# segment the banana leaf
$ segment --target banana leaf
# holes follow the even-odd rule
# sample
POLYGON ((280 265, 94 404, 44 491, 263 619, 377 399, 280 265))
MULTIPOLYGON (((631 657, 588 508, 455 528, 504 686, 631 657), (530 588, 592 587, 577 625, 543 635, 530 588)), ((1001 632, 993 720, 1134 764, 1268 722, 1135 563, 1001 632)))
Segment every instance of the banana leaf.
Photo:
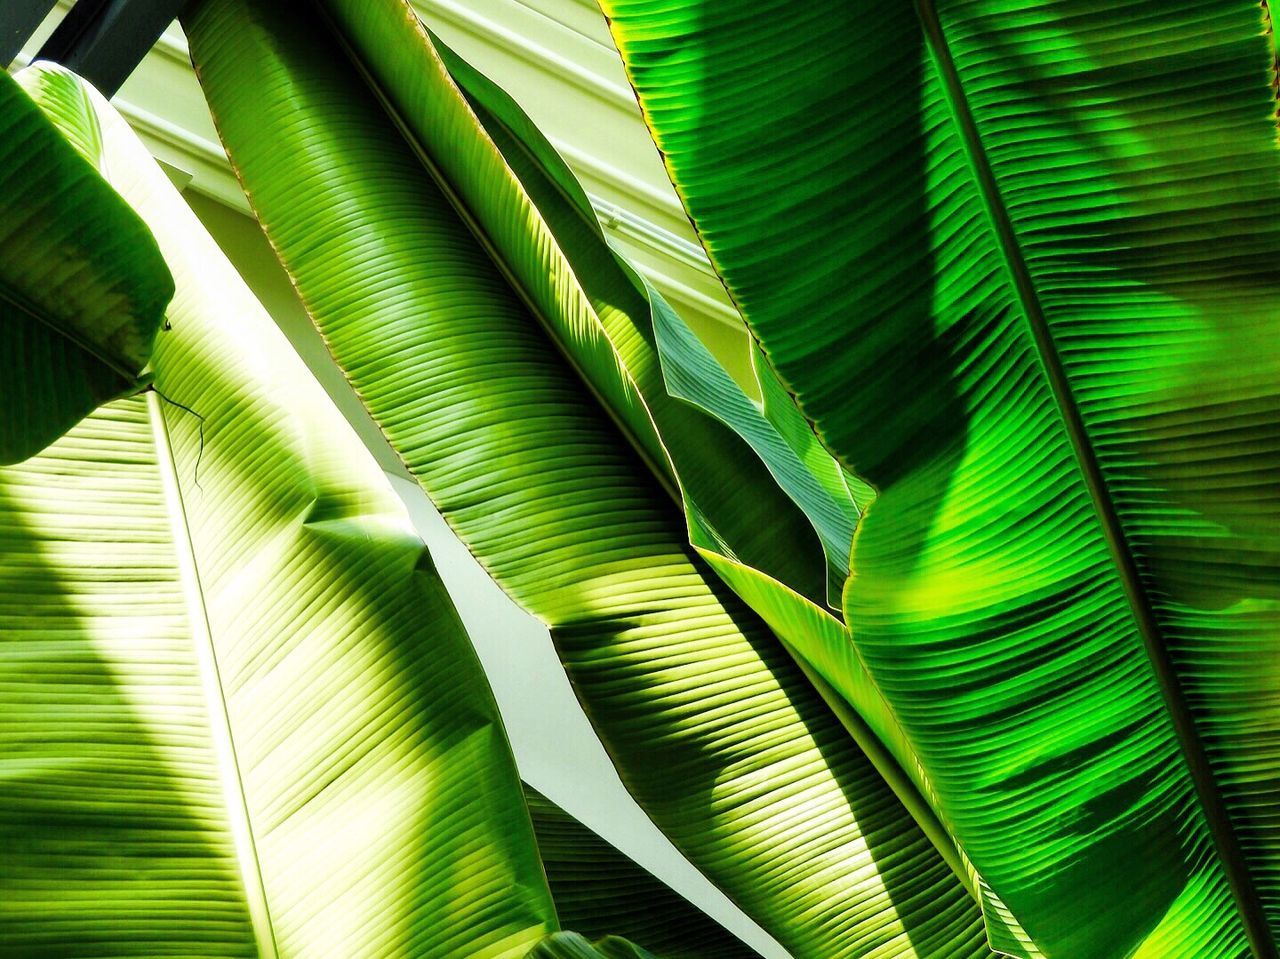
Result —
POLYGON ((27 958, 71 955, 256 957, 521 956, 558 927, 513 761, 484 675, 429 557, 378 467, 125 123, 96 93, 59 67, 25 70, 22 82, 71 137, 96 144, 96 161, 152 229, 178 284, 153 360, 154 390, 105 405, 41 455, 0 471, 0 844, 0 955, 27 958))
POLYGON ((66 140, 9 75, 0 71, 0 252, 0 370, 0 464, 16 463, 40 451, 101 403, 137 390, 174 284, 146 226, 82 155, 96 151, 93 141, 66 140))
MULTIPOLYGON (((721 446, 707 459, 705 444, 665 442, 700 421, 689 409, 669 406, 668 394, 695 404, 736 431, 760 457, 780 486, 810 519, 826 548, 829 579, 839 589, 848 570, 835 559, 849 553, 853 521, 874 497, 873 490, 840 468, 823 448, 757 349, 754 367, 763 402, 751 400, 665 300, 616 253, 612 257, 644 298, 644 305, 633 302, 630 314, 634 336, 625 339, 606 327, 612 342, 627 341, 628 359, 642 367, 660 362, 663 378, 639 392, 648 409, 666 409, 660 436, 677 480, 692 466, 695 474, 736 475, 721 446)), ((680 484, 691 544, 720 576, 768 624, 965 885, 973 883, 986 911, 989 941, 998 952, 1033 959, 1040 954, 994 892, 975 873, 937 819, 931 787, 884 699, 867 677, 842 623, 810 600, 737 556, 747 516, 721 510, 714 524, 688 484, 680 484)), ((572 171, 513 100, 431 34, 431 41, 497 148, 548 223, 585 288, 610 268, 606 237, 572 171)), ((615 294, 607 302, 613 307, 623 298, 615 294)), ((774 522, 796 521, 775 515, 774 522)), ((572 355, 572 344, 559 344, 572 355)))
MULTIPOLYGON (((225 144, 260 220, 318 327, 374 418, 463 541, 515 599, 548 624, 577 692, 632 793, 690 860, 796 956, 976 956, 986 954, 981 919, 964 887, 764 624, 723 585, 690 543, 677 498, 687 477, 673 465, 645 391, 662 377, 661 362, 632 370, 632 345, 646 339, 635 313, 598 307, 545 219, 457 91, 411 9, 402 3, 324 4, 320 21, 269 4, 216 0, 197 4, 183 18, 193 57, 225 144)), ((802 579, 809 600, 825 598, 826 564, 807 519, 776 487, 758 457, 733 454, 760 479, 743 490, 727 475, 708 511, 751 502, 756 490, 796 518, 782 529, 756 529, 743 546, 767 570, 812 571, 802 579), (775 554, 768 536, 807 536, 804 555, 775 554)))
POLYGON ((989 889, 1047 956, 1275 957, 1280 910, 1280 685, 1277 681, 1280 425, 1280 153, 1276 152, 1275 44, 1257 1, 1067 4, 1033 0, 923 0, 918 4, 733 4, 696 0, 604 0, 603 5, 658 146, 710 257, 774 367, 839 461, 878 492, 858 526, 844 608, 859 654, 922 764, 942 818, 989 889))
MULTIPOLYGON (((755 367, 764 402, 750 399, 677 313, 622 256, 612 250, 583 189, 566 163, 512 98, 428 31, 432 44, 496 148, 543 219, 596 313, 619 362, 599 375, 612 378, 630 376, 653 423, 648 433, 660 448, 655 460, 668 468, 681 491, 693 530, 704 527, 706 546, 755 562, 806 595, 818 591, 803 575, 789 581, 774 556, 811 548, 803 538, 785 539, 787 533, 805 524, 779 497, 747 449, 753 450, 777 485, 806 516, 821 542, 827 566, 828 591, 837 607, 847 574, 853 530, 861 508, 835 460, 818 444, 810 428, 767 367, 755 367), (723 478, 731 474, 752 508, 725 499, 723 478), (730 433, 672 398, 695 404, 729 428, 730 433), (768 536, 763 544, 753 546, 752 537, 768 536)), ((573 338, 558 336, 562 350, 576 356, 573 338)), ((604 400, 618 390, 601 390, 604 400)))

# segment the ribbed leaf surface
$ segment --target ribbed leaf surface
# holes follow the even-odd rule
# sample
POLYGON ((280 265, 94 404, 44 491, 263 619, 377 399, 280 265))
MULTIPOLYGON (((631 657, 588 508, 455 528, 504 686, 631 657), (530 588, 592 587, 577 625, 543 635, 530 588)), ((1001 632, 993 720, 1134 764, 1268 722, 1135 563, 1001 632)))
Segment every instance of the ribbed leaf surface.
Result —
POLYGON ((658 959, 744 959, 758 955, 657 878, 528 785, 525 793, 542 859, 561 925, 594 939, 614 935, 642 945, 658 959))
POLYGON ((1050 957, 1227 956, 1272 956, 1280 906, 1280 696, 1276 673, 1280 352, 1280 155, 1276 149, 1273 57, 1257 2, 1061 4, 1037 0, 733 5, 700 0, 606 0, 604 5, 660 148, 712 259, 775 366, 835 452, 880 492, 858 531, 845 613, 862 656, 921 759, 947 822, 989 886, 1050 957))
POLYGON ((553 172, 554 154, 512 100, 454 55, 448 57, 470 91, 470 103, 484 127, 478 127, 427 33, 409 28, 413 14, 401 0, 369 4, 347 3, 321 4, 384 103, 513 286, 662 481, 692 503, 715 538, 731 538, 736 555, 821 601, 825 588, 821 549, 802 513, 774 483, 762 462, 734 433, 712 418, 694 414, 666 391, 653 328, 652 307, 633 272, 609 248, 594 217, 581 204, 582 188, 565 187, 573 177, 561 160, 553 172), (454 117, 454 123, 439 123, 441 115, 454 117))
POLYGON ((780 487, 787 491, 813 524, 826 550, 832 605, 838 608, 847 573, 854 529, 861 510, 872 498, 870 489, 856 483, 851 490, 849 478, 821 444, 757 349, 752 351, 753 371, 762 393, 761 404, 751 400, 675 312, 655 294, 654 323, 668 393, 698 406, 736 430, 766 463, 780 487))
POLYGON ((6 73, 0 80, 0 262, 0 463, 14 463, 37 453, 101 403, 137 388, 135 381, 150 357, 153 340, 173 291, 173 282, 147 228, 81 154, 95 152, 93 126, 81 128, 87 136, 68 142, 6 73))
MULTIPOLYGON (((687 504, 736 557, 767 570, 804 593, 818 593, 814 570, 802 564, 813 555, 803 520, 779 493, 784 491, 811 522, 823 546, 835 605, 848 572, 848 555, 858 510, 833 458, 821 448, 794 404, 773 402, 764 408, 749 399, 673 309, 609 245, 575 175, 518 105, 502 90, 432 36, 433 43, 503 159, 519 181, 519 191, 533 203, 588 303, 616 358, 595 372, 603 402, 622 393, 615 380, 630 380, 640 402, 612 409, 621 418, 643 416, 634 433, 648 437, 660 466, 671 470, 687 504), (702 406, 714 419, 694 414, 680 399, 702 406), (721 420, 741 435, 725 430, 716 420, 721 420), (763 461, 773 482, 760 469, 763 461)), ((545 324, 565 352, 577 360, 585 351, 553 321, 545 324)), ((769 369, 763 368, 769 394, 782 390, 769 369)))
MULTIPOLYGON (((647 447, 624 403, 639 387, 602 376, 614 347, 579 304, 557 315, 585 318, 574 351, 549 336, 557 294, 577 303, 571 269, 554 295, 537 291, 552 233, 531 201, 510 202, 515 178, 435 60, 407 7, 394 3, 354 5, 345 13, 386 30, 390 75, 437 86, 400 99, 407 104, 433 103, 434 132, 461 167, 496 171, 469 184, 472 191, 498 190, 483 217, 416 135, 401 115, 395 124, 382 110, 392 95, 369 93, 370 65, 345 66, 337 43, 307 18, 292 18, 271 4, 216 0, 196 6, 184 22, 207 96, 255 208, 310 312, 376 420, 464 541, 510 594, 548 624, 576 689, 632 792, 692 861, 798 956, 977 956, 985 952, 976 908, 933 848, 760 621, 721 584, 690 545, 680 510, 627 440, 647 447), (595 398, 607 396, 613 416, 595 398)), ((814 539, 816 593, 824 593, 821 554, 814 539)), ((345 6, 325 5, 336 18, 345 6)))
MULTIPOLYGON (((103 169, 152 227, 179 286, 154 358, 157 391, 109 404, 44 454, 0 473, 2 659, 0 800, 5 866, 0 875, 0 954, 15 956, 264 956, 268 957, 521 956, 556 924, 512 759, 481 669, 426 554, 380 471, 124 122, 91 93, 102 130, 103 169)), ((71 74, 43 69, 23 77, 52 114, 86 94, 71 74)))
MULTIPOLYGON (((609 245, 572 171, 510 97, 433 38, 434 43, 484 128, 540 214, 584 291, 595 291, 591 303, 617 359, 595 375, 606 383, 599 396, 619 420, 629 413, 609 406, 607 397, 635 389, 642 413, 680 490, 693 547, 777 634, 858 742, 965 882, 969 872, 930 807, 931 790, 907 741, 857 657, 843 624, 787 581, 808 542, 788 535, 788 528, 804 526, 804 518, 778 500, 783 490, 817 530, 826 552, 828 581, 838 595, 846 575, 854 518, 859 514, 848 476, 824 450, 767 365, 758 367, 764 403, 751 401, 674 310, 609 245), (709 421, 677 398, 694 403, 716 419, 709 421), (737 430, 739 440, 719 423, 737 430)), ((558 335, 555 324, 544 324, 571 360, 581 356, 574 340, 558 335)), ((865 506, 870 489, 853 481, 865 506)))
POLYGON ((754 450, 778 484, 811 521, 826 549, 829 583, 838 593, 846 576, 852 524, 858 512, 853 489, 866 507, 871 490, 844 472, 823 448, 768 366, 756 364, 763 404, 750 400, 674 310, 617 255, 610 257, 604 235, 571 171, 513 101, 436 41, 437 46, 481 121, 560 242, 585 289, 593 289, 615 263, 633 280, 634 293, 620 276, 599 315, 613 319, 604 328, 621 356, 615 375, 637 368, 640 398, 651 415, 682 493, 691 544, 723 580, 765 621, 801 665, 803 671, 966 886, 972 870, 937 820, 933 791, 907 739, 857 657, 844 624, 770 572, 786 567, 768 560, 795 548, 785 537, 759 533, 802 521, 792 513, 777 511, 775 498, 758 497, 768 511, 736 509, 716 492, 727 484, 750 491, 769 483, 743 465, 759 469, 747 448, 754 450), (743 441, 734 444, 674 397, 689 401, 738 432, 743 441), (619 302, 631 304, 622 324, 615 319, 619 302))

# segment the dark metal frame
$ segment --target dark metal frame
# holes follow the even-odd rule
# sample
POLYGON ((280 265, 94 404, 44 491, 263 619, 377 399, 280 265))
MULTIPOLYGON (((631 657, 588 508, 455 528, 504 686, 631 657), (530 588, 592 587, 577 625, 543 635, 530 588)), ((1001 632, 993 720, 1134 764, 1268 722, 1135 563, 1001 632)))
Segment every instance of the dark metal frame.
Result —
MULTIPOLYGON (((78 0, 41 48, 36 58, 60 63, 91 82, 107 97, 113 96, 170 23, 178 16, 186 0, 78 0)), ((0 57, 7 55, 7 65, 53 6, 53 0, 4 0, 0 5, 0 57)))
POLYGON ((56 0, 3 0, 0 4, 0 67, 7 68, 17 56, 21 49, 55 5, 56 0))

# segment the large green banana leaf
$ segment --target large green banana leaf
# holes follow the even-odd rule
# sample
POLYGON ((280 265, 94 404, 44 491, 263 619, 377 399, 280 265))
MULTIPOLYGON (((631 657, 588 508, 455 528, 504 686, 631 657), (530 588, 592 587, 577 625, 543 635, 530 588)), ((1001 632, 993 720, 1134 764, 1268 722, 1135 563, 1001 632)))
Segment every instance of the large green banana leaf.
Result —
POLYGON ((622 937, 644 947, 658 959, 745 959, 758 955, 673 890, 528 785, 525 792, 541 856, 561 924, 589 938, 622 937))
MULTIPOLYGON (((593 298, 593 305, 603 317, 625 305, 626 324, 606 323, 604 328, 621 361, 609 369, 616 377, 638 368, 639 395, 653 419, 682 494, 692 546, 779 636, 864 751, 967 885, 972 870, 936 819, 927 779, 881 696, 868 679, 841 622, 779 580, 741 559, 738 545, 753 538, 756 516, 723 509, 711 514, 700 505, 716 499, 716 482, 761 482, 740 467, 748 444, 813 524, 826 550, 829 574, 838 591, 846 576, 853 520, 870 499, 870 490, 840 469, 815 436, 767 365, 755 365, 763 403, 753 402, 663 299, 620 257, 609 251, 605 236, 572 172, 513 100, 432 36, 432 41, 490 137, 547 224, 585 290, 597 289, 612 276, 611 295, 593 298), (694 403, 739 432, 746 444, 704 442, 708 426, 686 406, 671 403, 672 395, 694 403), (642 375, 659 367, 663 377, 642 375), (702 483, 684 481, 691 474, 702 483)), ((994 934, 1001 946, 1018 954, 1026 953, 1012 933, 994 934)), ((799 522, 798 516, 773 513, 771 524, 799 522)), ((574 357, 574 343, 561 337, 559 345, 574 357)), ((768 546, 786 551, 790 544, 775 538, 768 546)), ((1008 922, 993 916, 999 929, 1008 922)))
MULTIPOLYGON (((661 369, 609 376, 630 358, 600 326, 616 322, 616 340, 636 316, 596 309, 544 219, 455 89, 407 4, 324 4, 341 34, 272 4, 216 0, 196 5, 183 19, 199 73, 222 136, 260 219, 328 344, 385 433, 460 536, 504 588, 549 626, 577 691, 631 791, 687 857, 797 956, 976 956, 986 953, 978 912, 951 871, 762 623, 728 591, 691 546, 672 492, 674 470, 640 391, 661 369)), ((808 595, 825 595, 825 563, 811 530, 806 554, 808 595)), ((725 500, 750 504, 729 475, 722 478, 725 500)), ((769 492, 775 502, 805 528, 804 514, 769 492)), ((760 562, 796 561, 760 548, 760 562)), ((755 458, 762 490, 772 482, 755 458)))
POLYGON ((480 666, 426 553, 381 472, 128 127, 91 89, 51 66, 25 72, 22 81, 69 135, 95 144, 96 159, 113 184, 148 222, 177 281, 177 291, 154 355, 155 390, 108 404, 41 455, 0 471, 0 845, 0 955, 23 959, 74 955, 260 957, 522 956, 557 925, 510 752, 480 666))
POLYGON ((1280 499, 1280 155, 1276 148, 1275 60, 1257 0, 1082 3, 979 0, 735 4, 702 0, 605 0, 603 4, 654 134, 704 244, 770 359, 834 452, 879 492, 858 530, 844 611, 861 655, 915 749, 947 822, 980 874, 1050 957, 1275 956, 1280 913, 1280 499))
POLYGON ((146 227, 80 153, 94 153, 92 141, 66 141, 9 75, 0 70, 0 208, 0 432, 0 463, 16 463, 40 451, 101 403, 140 388, 137 379, 151 356, 152 344, 174 284, 146 227))
MULTIPOLYGON (((574 174, 513 100, 431 35, 432 42, 496 146, 546 220, 585 289, 599 284, 602 275, 621 272, 604 309, 616 309, 629 276, 644 300, 631 299, 627 328, 605 327, 611 341, 627 344, 626 359, 614 368, 619 376, 630 367, 662 368, 662 381, 649 380, 638 390, 647 409, 665 412, 660 438, 681 490, 692 546, 770 626, 961 879, 968 885, 973 871, 936 819, 929 784, 896 722, 859 661, 843 624, 809 599, 739 558, 735 547, 751 534, 753 517, 721 509, 714 524, 699 504, 714 496, 705 477, 751 482, 750 474, 734 469, 745 447, 733 448, 734 459, 723 455, 728 444, 709 445, 697 443, 700 421, 689 409, 670 404, 671 395, 696 404, 738 432, 814 526, 826 550, 830 580, 839 589, 847 575, 852 522, 873 496, 871 489, 841 469, 823 448, 757 350, 754 367, 763 402, 753 402, 668 304, 617 254, 610 255, 605 237, 574 174), (703 497, 695 498, 682 478, 690 472, 703 478, 703 497), (683 434, 684 444, 668 441, 683 434)), ((996 900, 988 931, 991 941, 1015 955, 1032 956, 1024 936, 996 900)), ((771 523, 796 522, 796 517, 774 514, 771 523)), ((978 881, 980 893, 995 901, 994 894, 978 881)), ((559 345, 573 357, 572 342, 559 345)), ((787 549, 787 543, 773 541, 773 549, 787 549)))

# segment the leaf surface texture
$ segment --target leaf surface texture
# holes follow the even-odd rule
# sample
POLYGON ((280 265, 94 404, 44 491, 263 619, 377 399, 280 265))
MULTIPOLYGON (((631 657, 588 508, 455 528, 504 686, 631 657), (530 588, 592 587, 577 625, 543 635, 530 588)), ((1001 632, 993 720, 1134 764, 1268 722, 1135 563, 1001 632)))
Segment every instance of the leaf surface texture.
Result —
POLYGON ((484 675, 434 569, 384 476, 123 120, 74 76, 53 67, 28 70, 23 80, 49 112, 91 110, 102 132, 102 169, 151 226, 178 284, 154 358, 156 390, 104 406, 42 455, 0 472, 0 595, 1 829, 7 858, 0 879, 0 954, 23 958, 72 955, 262 957, 520 956, 557 926, 515 769, 484 675))
POLYGON ((40 451, 101 403, 136 389, 173 290, 173 281, 147 227, 95 170, 99 149, 96 124, 90 119, 75 123, 73 137, 66 139, 7 73, 0 77, 0 268, 0 313, 3 317, 0 358, 0 463, 16 463, 40 451))
POLYGON ((1276 151, 1274 59, 1257 2, 1062 4, 1044 0, 732 5, 699 0, 604 0, 616 38, 658 144, 705 247, 771 362, 840 461, 878 490, 857 532, 844 612, 859 652, 921 761, 945 822, 992 891, 1049 957, 1273 957, 1280 910, 1280 686, 1276 682, 1277 604, 1280 318, 1280 155, 1276 151))
MULTIPOLYGON (((407 4, 325 4, 327 28, 265 4, 215 1, 198 5, 183 23, 220 130, 261 222, 334 354, 386 435, 463 540, 505 590, 548 625, 577 692, 632 793, 688 858, 797 956, 979 956, 985 953, 980 917, 959 882, 761 621, 710 570, 690 542, 653 411, 637 404, 662 365, 617 373, 629 355, 568 262, 570 257, 445 72, 407 4)), ((810 595, 825 597, 825 563, 813 532, 807 565, 810 595)))

